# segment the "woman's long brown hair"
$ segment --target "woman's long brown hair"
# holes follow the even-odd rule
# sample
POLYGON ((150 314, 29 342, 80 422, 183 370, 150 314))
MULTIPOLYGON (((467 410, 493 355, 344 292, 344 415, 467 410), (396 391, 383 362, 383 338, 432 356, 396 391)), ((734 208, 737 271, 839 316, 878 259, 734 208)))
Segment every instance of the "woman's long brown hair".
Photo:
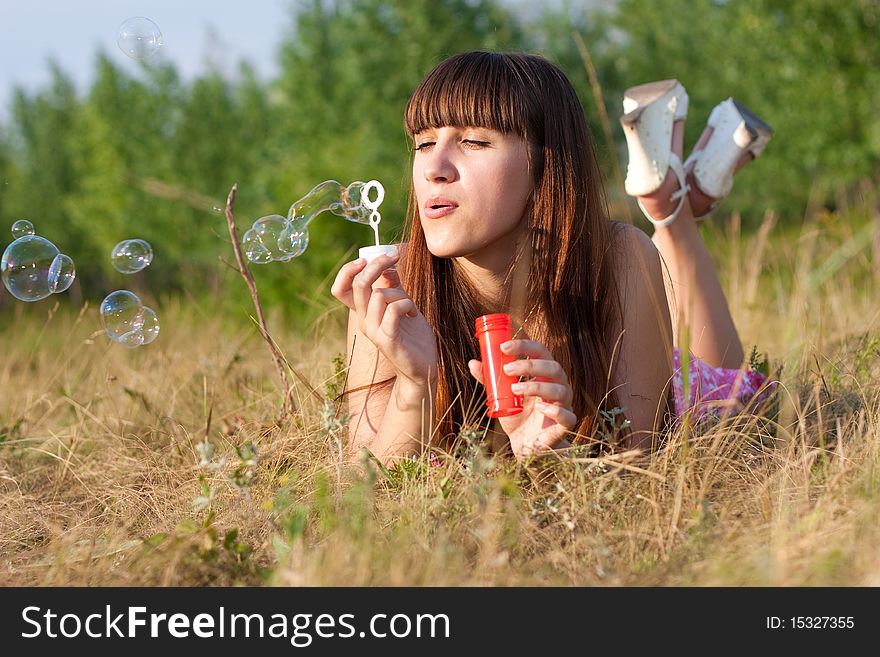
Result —
POLYGON ((593 435, 599 410, 617 406, 615 393, 608 389, 616 328, 621 326, 621 307, 614 267, 613 233, 593 142, 585 120, 583 109, 568 79, 559 68, 537 55, 469 51, 449 58, 432 70, 414 91, 405 110, 405 128, 411 136, 425 129, 447 126, 488 128, 523 136, 529 145, 530 164, 535 187, 528 209, 527 240, 521 240, 516 261, 508 277, 509 288, 506 299, 484 299, 452 259, 436 258, 428 250, 411 187, 405 261, 402 265, 403 285, 438 336, 439 366, 435 416, 438 420, 435 436, 439 439, 454 437, 484 396, 467 370, 468 359, 480 357, 474 334, 474 318, 488 312, 513 312, 514 316, 527 319, 525 327, 529 337, 543 342, 566 371, 574 393, 573 409, 579 420, 576 431, 580 440, 593 435), (527 280, 519 280, 518 271, 527 271, 527 280))

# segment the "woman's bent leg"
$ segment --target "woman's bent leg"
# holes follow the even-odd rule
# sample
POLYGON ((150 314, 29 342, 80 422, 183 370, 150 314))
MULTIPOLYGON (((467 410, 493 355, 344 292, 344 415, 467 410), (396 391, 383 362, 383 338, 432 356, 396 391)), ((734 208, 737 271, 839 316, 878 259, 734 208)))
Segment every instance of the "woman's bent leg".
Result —
POLYGON ((667 293, 673 325, 675 347, 689 348, 694 355, 715 367, 737 369, 743 364, 744 352, 714 264, 688 206, 678 219, 664 228, 656 228, 652 239, 659 251, 668 270, 667 293), (689 345, 681 345, 681 326, 688 327, 689 345))

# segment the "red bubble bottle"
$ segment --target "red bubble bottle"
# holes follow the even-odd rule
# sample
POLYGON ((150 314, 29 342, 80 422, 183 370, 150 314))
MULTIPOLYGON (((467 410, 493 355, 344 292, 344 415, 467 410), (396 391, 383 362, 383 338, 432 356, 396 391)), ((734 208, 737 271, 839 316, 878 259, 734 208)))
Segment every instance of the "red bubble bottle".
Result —
POLYGON ((503 364, 515 361, 514 357, 503 353, 500 348, 501 344, 512 339, 512 327, 510 315, 501 313, 479 316, 475 322, 475 336, 480 345, 483 377, 487 395, 488 416, 494 418, 514 415, 522 412, 523 408, 522 396, 516 395, 511 391, 511 384, 516 382, 518 378, 507 374, 503 370, 503 364))

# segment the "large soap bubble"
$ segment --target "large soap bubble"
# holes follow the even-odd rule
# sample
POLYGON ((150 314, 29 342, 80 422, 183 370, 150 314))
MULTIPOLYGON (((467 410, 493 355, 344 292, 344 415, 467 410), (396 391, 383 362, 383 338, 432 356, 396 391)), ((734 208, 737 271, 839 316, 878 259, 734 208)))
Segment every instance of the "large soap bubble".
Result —
POLYGON ((111 253, 111 258, 112 266, 118 271, 122 273, 129 274, 138 272, 149 266, 153 258, 153 250, 149 243, 141 239, 128 239, 120 242, 114 247, 111 253))
POLYGON ((118 28, 117 43, 122 52, 133 59, 140 60, 149 58, 157 53, 164 44, 162 33, 156 23, 146 17, 133 17, 125 20, 118 28))
POLYGON ((5 250, 0 261, 0 270, 5 287, 15 297, 23 301, 31 302, 43 299, 54 293, 59 293, 68 289, 75 278, 75 267, 71 258, 61 253, 52 242, 34 234, 25 234, 12 242, 5 250))
POLYGON ((160 329, 156 313, 150 308, 144 306, 137 295, 127 290, 117 290, 106 296, 100 307, 100 313, 105 332, 111 340, 130 348, 134 348, 154 341, 158 335, 160 329))
POLYGON ((371 187, 382 190, 375 206, 380 203, 384 191, 376 180, 366 183, 357 180, 346 187, 334 180, 328 180, 317 185, 308 193, 290 206, 286 220, 276 215, 259 218, 244 235, 242 241, 245 253, 249 260, 257 265, 277 261, 284 262, 302 254, 309 244, 308 224, 319 214, 328 211, 349 221, 373 226, 376 231, 379 215, 365 197, 371 187), (283 219, 280 225, 278 219, 283 219))

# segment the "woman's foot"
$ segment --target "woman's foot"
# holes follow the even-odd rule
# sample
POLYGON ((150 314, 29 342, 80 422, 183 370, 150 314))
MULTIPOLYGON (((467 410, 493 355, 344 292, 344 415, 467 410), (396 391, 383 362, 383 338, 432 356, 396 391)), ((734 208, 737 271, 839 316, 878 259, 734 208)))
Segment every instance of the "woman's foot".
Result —
POLYGON ((692 153, 685 163, 691 208, 698 221, 714 209, 731 190, 735 173, 761 153, 773 134, 772 128, 733 98, 728 98, 713 109, 706 126, 692 153))
POLYGON ((684 126, 688 105, 688 95, 678 80, 670 79, 631 87, 625 92, 623 104, 625 114, 620 119, 627 141, 629 156, 625 186, 627 194, 636 197, 645 216, 656 226, 667 226, 676 219, 684 206, 688 190, 682 159, 684 126))

